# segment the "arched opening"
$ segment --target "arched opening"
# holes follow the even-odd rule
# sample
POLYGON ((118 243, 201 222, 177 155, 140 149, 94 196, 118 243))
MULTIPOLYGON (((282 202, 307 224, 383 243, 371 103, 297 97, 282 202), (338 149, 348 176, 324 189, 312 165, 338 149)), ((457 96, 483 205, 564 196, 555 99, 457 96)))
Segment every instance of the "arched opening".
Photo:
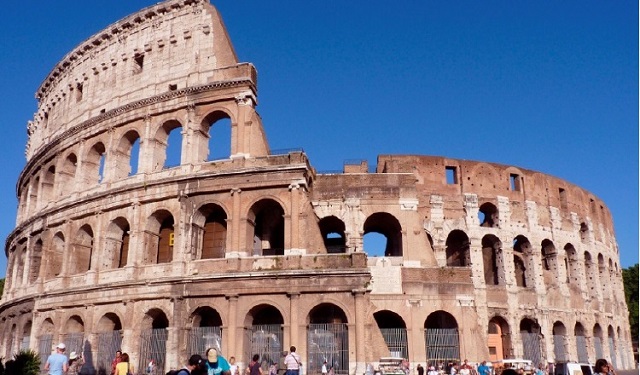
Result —
POLYGON ((245 318, 245 326, 251 339, 246 341, 245 352, 244 358, 251 358, 252 355, 256 354, 260 355, 261 365, 265 371, 272 362, 278 363, 283 349, 283 328, 284 320, 279 310, 272 305, 262 304, 252 308, 245 318))
POLYGON ((17 328, 15 324, 13 324, 10 331, 9 335, 5 339, 5 354, 6 352, 5 358, 13 358, 14 353, 18 351, 13 347, 15 346, 17 341, 16 336, 17 328))
POLYGON ((509 324, 505 319, 499 316, 495 316, 488 322, 488 344, 490 359, 491 362, 496 362, 506 358, 511 358, 513 355, 513 351, 511 343, 511 336, 509 324))
POLYGON ((514 240, 513 251, 513 256, 515 277, 516 285, 520 287, 527 287, 527 263, 528 265, 527 259, 531 257, 532 251, 532 247, 530 242, 527 237, 522 235, 518 235, 514 240))
POLYGON ((222 320, 219 313, 213 308, 206 306, 201 306, 196 309, 191 316, 191 327, 188 333, 188 345, 189 353, 205 353, 207 349, 214 348, 221 352, 223 347, 222 338, 222 320))
POLYGON ((41 364, 45 363, 49 355, 51 354, 53 346, 53 341, 54 325, 51 319, 47 317, 42 323, 40 327, 39 334, 37 338, 38 342, 38 353, 41 363, 41 364))
POLYGON ((470 242, 469 238, 464 231, 458 230, 454 230, 449 233, 446 242, 446 260, 447 266, 454 267, 462 267, 471 265, 470 258, 470 242))
POLYGON ((597 322, 594 326, 593 331, 594 349, 595 347, 596 358, 602 358, 604 357, 603 350, 603 332, 601 327, 597 322))
POLYGON ((549 239, 544 239, 541 244, 542 262, 543 270, 552 271, 555 276, 557 274, 557 270, 555 265, 556 261, 557 252, 555 246, 552 241, 548 240, 549 239))
POLYGON ((409 358, 408 354, 407 333, 406 324, 400 315, 388 310, 384 310, 374 313, 374 318, 381 332, 387 346, 389 356, 394 357, 409 358))
POLYGON ((95 361, 98 374, 109 374, 111 370, 111 363, 117 351, 121 349, 123 335, 122 330, 122 326, 120 318, 114 313, 107 313, 101 317, 97 325, 97 345, 95 355, 96 361, 95 361))
POLYGON ((485 283, 487 285, 500 285, 500 270, 498 266, 498 263, 500 259, 499 255, 502 251, 502 243, 499 238, 494 235, 489 234, 482 238, 482 248, 483 264, 485 283))
POLYGON ((31 256, 31 261, 28 279, 29 284, 32 284, 36 282, 39 276, 40 269, 42 262, 43 243, 41 239, 38 238, 32 245, 31 256))
POLYGON ((579 288, 582 279, 581 274, 581 270, 582 268, 578 259, 577 252, 575 248, 571 243, 567 243, 564 248, 566 256, 568 260, 568 281, 571 286, 576 289, 579 288))
POLYGON ((59 196, 65 196, 75 191, 75 177, 77 169, 77 158, 75 154, 72 153, 67 156, 63 162, 58 175, 59 179, 59 186, 57 190, 59 196))
POLYGON ((588 363, 589 361, 587 346, 587 343, 584 326, 580 322, 576 322, 574 329, 574 333, 576 344, 578 358, 578 362, 584 363, 588 363))
POLYGON ((65 322, 64 332, 61 336, 61 342, 64 342, 66 346, 66 351, 69 353, 74 352, 79 353, 86 354, 84 351, 85 347, 84 343, 85 334, 85 330, 84 323, 81 317, 77 315, 73 315, 65 322))
POLYGON ((38 198, 40 182, 40 178, 36 176, 31 182, 29 188, 30 193, 29 196, 29 209, 30 213, 36 212, 36 209, 37 211, 39 205, 38 198))
POLYGON ((349 374, 348 322, 346 315, 342 309, 334 304, 330 303, 323 303, 316 306, 309 312, 308 319, 309 323, 307 333, 307 354, 308 366, 310 373, 320 373, 323 362, 327 361, 328 368, 333 368, 336 374, 349 374))
POLYGON ((166 122, 158 129, 154 138, 155 142, 153 160, 153 171, 159 171, 163 169, 179 166, 181 163, 182 139, 182 126, 178 121, 172 120, 166 122))
POLYGON ((107 230, 105 247, 102 259, 104 269, 122 268, 127 265, 130 242, 130 226, 128 221, 123 217, 118 217, 110 223, 107 230))
POLYGON ((226 250, 227 230, 227 215, 223 208, 214 204, 208 204, 202 207, 198 210, 204 219, 204 223, 202 225, 202 231, 201 240, 202 246, 201 255, 201 259, 207 259, 224 258, 226 250))
POLYGON ((459 336, 458 325, 456 320, 450 313, 440 310, 430 314, 425 321, 424 326, 425 330, 426 352, 426 357, 428 364, 436 366, 440 363, 447 363, 451 361, 460 361, 459 336))
POLYGON ((493 204, 489 202, 485 202, 487 203, 482 204, 479 208, 478 216, 481 227, 499 227, 499 212, 497 207, 493 204))
POLYGON ((61 232, 57 232, 54 236, 51 242, 51 246, 49 247, 49 251, 48 261, 44 263, 46 267, 45 280, 49 280, 58 276, 61 274, 62 264, 63 254, 64 256, 65 242, 64 236, 61 232))
POLYGON ((169 321, 166 315, 161 309, 153 308, 148 311, 145 315, 142 322, 142 327, 140 335, 140 346, 138 368, 143 370, 150 361, 154 361, 158 369, 164 369, 166 357, 166 344, 168 337, 168 333, 169 321))
POLYGON ((44 172, 41 187, 41 202, 44 207, 54 199, 55 173, 56 170, 54 165, 50 165, 44 172))
POLYGON ((540 327, 537 322, 528 318, 523 318, 520 323, 520 331, 523 347, 524 359, 530 360, 534 363, 541 363, 541 348, 540 341, 541 332, 540 327))
POLYGON ((204 160, 209 161, 225 159, 229 158, 231 154, 231 121, 228 115, 221 111, 217 111, 205 116, 204 123, 205 131, 208 135, 208 152, 204 159, 204 160))
POLYGON ((31 321, 27 321, 24 325, 22 329, 21 337, 22 337, 21 341, 20 350, 28 350, 30 346, 30 339, 32 328, 32 323, 31 321))
POLYGON ((285 236, 284 229, 284 211, 280 204, 273 200, 269 199, 264 199, 255 203, 251 208, 249 214, 249 222, 254 224, 252 236, 253 240, 253 244, 252 255, 257 256, 284 255, 284 240, 285 236))
POLYGON ((90 187, 98 184, 103 181, 104 173, 104 169, 106 153, 106 148, 102 142, 95 143, 86 155, 86 157, 82 164, 83 173, 85 182, 85 186, 90 187))
POLYGON ((615 341, 615 334, 614 329, 610 324, 608 327, 608 333, 609 355, 614 369, 618 367, 617 362, 617 355, 615 341))
POLYGON ((609 299, 611 292, 609 287, 607 267, 603 256, 600 252, 597 257, 597 263, 600 288, 602 291, 605 299, 609 299))
POLYGON ((71 258, 72 260, 69 265, 70 275, 80 274, 89 271, 91 268, 91 264, 94 241, 94 234, 90 225, 86 224, 77 231, 72 247, 71 258))
POLYGON ((166 210, 158 210, 149 217, 145 234, 147 246, 144 256, 143 264, 155 264, 168 263, 173 260, 173 251, 176 238, 174 234, 174 219, 171 213, 166 210))
POLYGON ((379 256, 400 257, 403 255, 402 240, 402 228, 398 220, 391 214, 384 212, 379 212, 373 214, 367 218, 363 226, 364 238, 364 249, 368 256, 379 256), (378 239, 373 239, 376 236, 372 236, 373 241, 368 241, 369 233, 375 233, 384 237, 386 241, 383 254, 374 250, 381 249, 380 245, 375 245, 371 252, 367 245, 374 246, 378 239))
POLYGON ((581 240, 584 243, 588 243, 589 241, 589 231, 590 231, 589 227, 585 222, 581 222, 579 232, 581 240))
POLYGON ((134 130, 130 130, 124 134, 118 143, 118 146, 115 155, 116 168, 114 168, 115 175, 115 179, 120 179, 137 174, 139 167, 140 137, 139 133, 134 130))
POLYGON ((334 216, 328 216, 320 219, 319 224, 320 231, 322 236, 327 253, 346 253, 346 244, 345 225, 343 221, 334 216))
POLYGON ((553 326, 553 337, 554 351, 554 355, 556 362, 565 361, 567 360, 567 353, 566 328, 562 322, 556 321, 553 326))

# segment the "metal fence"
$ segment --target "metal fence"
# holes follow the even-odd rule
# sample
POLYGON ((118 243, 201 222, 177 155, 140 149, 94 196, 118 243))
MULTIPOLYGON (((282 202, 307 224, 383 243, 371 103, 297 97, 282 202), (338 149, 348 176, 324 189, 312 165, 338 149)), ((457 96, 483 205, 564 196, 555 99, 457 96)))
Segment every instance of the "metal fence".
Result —
POLYGON ((541 357, 540 338, 538 333, 531 333, 524 331, 521 334, 523 344, 523 348, 524 358, 530 360, 535 364, 541 363, 541 357))
POLYGON ((441 362, 454 361, 460 361, 459 338, 458 328, 447 329, 439 328, 437 329, 425 329, 425 336, 427 356, 427 361, 429 365, 436 365, 441 362))
POLYGON ((407 332, 406 328, 381 328, 380 330, 383 336, 391 357, 397 357, 408 358, 407 332))
POLYGON ((43 370, 48 357, 52 353, 53 341, 53 334, 46 334, 38 337, 38 351, 41 363, 41 370, 43 370))
MULTIPOLYGON (((561 361, 565 361, 567 360, 566 356, 565 347, 565 336, 563 335, 553 335, 554 355, 556 363, 557 362, 561 361)), ((536 363, 540 363, 538 362, 533 362, 536 363)))
POLYGON ((140 352, 138 367, 141 371, 144 371, 148 363, 153 360, 156 365, 154 372, 150 375, 157 375, 164 374, 166 355, 166 344, 168 337, 168 333, 167 329, 161 328, 159 329, 155 329, 145 330, 141 332, 140 348, 140 352))
POLYGON ((596 336, 595 338, 594 336, 594 343, 596 358, 602 358, 604 357, 603 352, 602 342, 601 338, 596 336))
POLYGON ((29 349, 30 345, 30 336, 24 336, 22 339, 20 347, 20 350, 25 350, 29 349))
POLYGON ((616 354, 614 341, 613 337, 609 337, 608 339, 609 345, 609 352, 610 358, 614 368, 615 369, 618 367, 616 358, 616 354))
POLYGON ((111 371, 111 364, 115 357, 116 351, 120 350, 122 341, 122 331, 113 331, 109 332, 97 333, 97 345, 95 357, 95 368, 98 375, 108 375, 111 371))
POLYGON ((282 354, 283 349, 282 340, 283 336, 282 325, 278 324, 266 324, 264 325, 253 325, 247 332, 250 344, 249 348, 249 353, 245 353, 245 357, 248 361, 254 354, 258 354, 260 357, 262 370, 267 370, 271 362, 278 363, 282 354))
POLYGON ((216 348, 220 353, 222 350, 222 336, 221 327, 193 327, 188 332, 187 341, 188 353, 194 354, 196 353, 204 356, 207 349, 212 348, 216 348))
POLYGON ((579 362, 584 363, 588 363, 589 361, 587 342, 585 336, 576 336, 576 344, 578 359, 579 362))
POLYGON ((307 333, 307 350, 308 348, 307 364, 308 374, 320 374, 323 363, 326 360, 329 368, 333 367, 335 374, 349 374, 348 329, 347 324, 341 323, 335 324, 310 324, 307 333))

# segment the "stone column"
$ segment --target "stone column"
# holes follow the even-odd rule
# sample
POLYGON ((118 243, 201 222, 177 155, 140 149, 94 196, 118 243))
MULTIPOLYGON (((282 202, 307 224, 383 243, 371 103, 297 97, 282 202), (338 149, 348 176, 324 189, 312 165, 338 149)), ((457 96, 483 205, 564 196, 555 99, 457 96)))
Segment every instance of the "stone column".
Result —
POLYGON ((246 251, 246 247, 244 243, 246 240, 242 233, 246 224, 242 220, 243 216, 240 211, 241 203, 241 194, 242 190, 238 188, 234 188, 230 190, 230 194, 232 197, 232 206, 230 218, 227 219, 231 233, 227 238, 227 256, 239 256, 242 252, 246 251))
MULTIPOLYGON (((298 341, 300 337, 299 334, 299 326, 298 315, 300 299, 300 293, 296 292, 287 293, 290 300, 290 317, 289 344, 297 347, 298 349, 301 345, 298 341)), ((284 350, 288 350, 288 346, 282 349, 284 350)))
MULTIPOLYGON (((242 353, 242 348, 238 346, 237 340, 236 339, 238 335, 237 319, 237 315, 238 295, 227 295, 226 298, 228 301, 228 316, 226 341, 224 345, 224 355, 228 358, 235 353, 242 353)), ((239 359, 244 360, 244 357, 239 359)), ((240 339, 240 343, 242 342, 240 339)))
POLYGON ((301 188, 298 183, 294 183, 289 185, 290 197, 290 223, 289 227, 290 231, 287 237, 289 240, 289 246, 284 245, 286 249, 299 249, 302 247, 300 243, 299 222, 299 218, 300 192, 301 188))
MULTIPOLYGON (((361 345, 365 342, 365 323, 366 319, 365 315, 366 311, 365 300, 366 289, 358 289, 352 291, 355 301, 354 300, 355 308, 355 332, 356 342, 361 345)), ((366 366, 366 360, 365 347, 360 346, 355 348, 356 363, 355 374, 361 374, 365 372, 366 366)))

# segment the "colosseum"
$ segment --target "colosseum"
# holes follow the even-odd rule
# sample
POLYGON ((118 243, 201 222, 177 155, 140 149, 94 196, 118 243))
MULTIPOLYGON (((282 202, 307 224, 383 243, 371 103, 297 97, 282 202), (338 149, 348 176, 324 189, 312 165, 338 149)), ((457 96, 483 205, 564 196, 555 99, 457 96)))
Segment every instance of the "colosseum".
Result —
POLYGON ((412 369, 416 364, 525 358, 538 365, 561 361, 594 362, 597 357, 609 358, 616 368, 633 368, 630 331, 612 217, 606 205, 592 193, 556 177, 513 166, 435 156, 379 155, 374 172, 365 162, 347 162, 340 173, 319 173, 302 150, 271 151, 257 111, 257 68, 238 60, 219 13, 207 0, 168 0, 133 13, 83 41, 56 65, 37 90, 38 110, 27 126, 26 164, 17 181, 18 208, 16 226, 6 240, 7 279, 0 305, 0 354, 6 359, 22 348, 34 349, 44 361, 56 343, 65 342, 68 350, 84 353, 87 373, 106 374, 117 348, 129 353, 137 369, 154 359, 159 374, 183 364, 187 356, 213 346, 244 364, 256 352, 268 363, 295 344, 307 374, 319 374, 324 359, 340 374, 363 374, 368 365, 390 356, 407 358, 412 369), (387 240, 378 255, 364 248, 364 237, 372 232, 387 240), (228 129, 225 156, 211 148, 221 127, 228 129), (171 164, 170 149, 181 158, 171 164))

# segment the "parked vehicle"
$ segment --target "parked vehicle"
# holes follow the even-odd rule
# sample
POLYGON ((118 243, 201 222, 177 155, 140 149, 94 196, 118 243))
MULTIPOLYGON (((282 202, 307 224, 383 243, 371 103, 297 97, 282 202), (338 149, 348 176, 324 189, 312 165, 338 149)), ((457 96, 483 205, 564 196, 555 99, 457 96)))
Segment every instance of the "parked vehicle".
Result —
POLYGON ((521 359, 504 359, 493 363, 494 368, 499 368, 503 370, 509 368, 517 370, 521 369, 524 371, 524 375, 533 375, 535 372, 535 367, 533 365, 531 360, 521 359))
POLYGON ((554 375, 595 375, 595 370, 593 365, 586 363, 563 362, 555 363, 554 370, 554 375))

